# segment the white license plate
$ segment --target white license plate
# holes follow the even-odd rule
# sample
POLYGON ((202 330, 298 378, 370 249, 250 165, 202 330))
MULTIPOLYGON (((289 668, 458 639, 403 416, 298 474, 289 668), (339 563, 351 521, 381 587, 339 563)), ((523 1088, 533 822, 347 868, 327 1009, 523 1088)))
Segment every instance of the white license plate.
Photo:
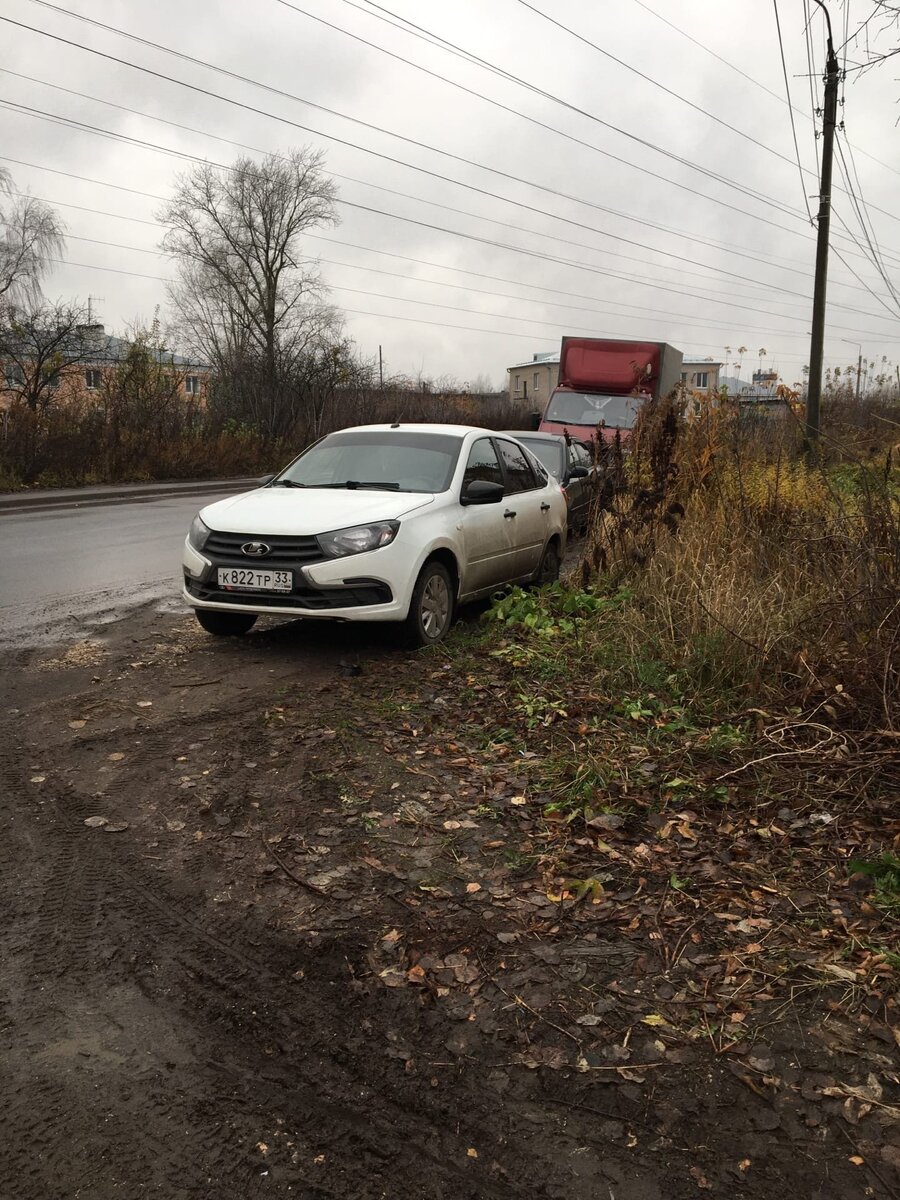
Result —
POLYGON ((288 570, 268 570, 240 567, 242 568, 218 568, 218 586, 230 590, 290 592, 293 586, 293 573, 288 570))

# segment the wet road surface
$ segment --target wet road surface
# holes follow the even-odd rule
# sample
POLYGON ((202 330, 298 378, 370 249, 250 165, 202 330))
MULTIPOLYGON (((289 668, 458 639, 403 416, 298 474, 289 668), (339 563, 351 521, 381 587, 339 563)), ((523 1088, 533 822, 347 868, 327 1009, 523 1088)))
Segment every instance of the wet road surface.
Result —
POLYGON ((154 601, 180 608, 180 550, 191 520, 200 508, 236 490, 227 489, 221 493, 199 492, 195 495, 163 496, 149 500, 78 506, 65 504, 35 512, 13 509, 0 515, 0 647, 57 641, 84 626, 104 625, 122 615, 129 607, 154 601))

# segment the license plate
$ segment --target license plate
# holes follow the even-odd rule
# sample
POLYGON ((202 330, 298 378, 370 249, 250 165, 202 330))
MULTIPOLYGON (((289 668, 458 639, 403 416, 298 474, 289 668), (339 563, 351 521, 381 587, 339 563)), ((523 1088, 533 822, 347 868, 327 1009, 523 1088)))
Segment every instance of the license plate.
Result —
POLYGON ((228 590, 290 592, 293 586, 293 573, 288 570, 268 570, 240 567, 242 568, 218 568, 218 583, 220 587, 228 590))

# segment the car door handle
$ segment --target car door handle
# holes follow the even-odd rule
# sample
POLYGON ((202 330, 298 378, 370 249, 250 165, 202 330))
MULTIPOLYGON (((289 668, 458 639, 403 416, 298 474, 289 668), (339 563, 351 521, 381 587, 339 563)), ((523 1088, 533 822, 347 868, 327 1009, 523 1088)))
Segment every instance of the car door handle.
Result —
POLYGON ((507 509, 504 513, 504 518, 506 519, 515 518, 516 514, 516 511, 507 509))
POLYGON ((551 505, 550 507, 549 503, 543 502, 540 507, 542 512, 546 512, 550 511, 551 505))

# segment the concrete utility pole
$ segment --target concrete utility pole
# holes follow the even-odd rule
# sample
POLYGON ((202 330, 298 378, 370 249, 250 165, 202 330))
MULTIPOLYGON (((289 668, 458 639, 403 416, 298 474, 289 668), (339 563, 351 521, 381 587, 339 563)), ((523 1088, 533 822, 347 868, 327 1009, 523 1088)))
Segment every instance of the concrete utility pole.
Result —
POLYGON ((812 441, 817 441, 820 431, 820 413, 826 306, 827 273, 831 208, 833 152, 840 72, 833 45, 830 16, 822 0, 814 0, 825 14, 828 25, 827 52, 824 99, 823 143, 820 189, 820 199, 817 222, 818 230, 812 322, 806 421, 807 436, 812 441))
POLYGON ((382 347, 380 344, 378 348, 379 366, 379 386, 382 391, 383 389, 383 368, 382 347))

